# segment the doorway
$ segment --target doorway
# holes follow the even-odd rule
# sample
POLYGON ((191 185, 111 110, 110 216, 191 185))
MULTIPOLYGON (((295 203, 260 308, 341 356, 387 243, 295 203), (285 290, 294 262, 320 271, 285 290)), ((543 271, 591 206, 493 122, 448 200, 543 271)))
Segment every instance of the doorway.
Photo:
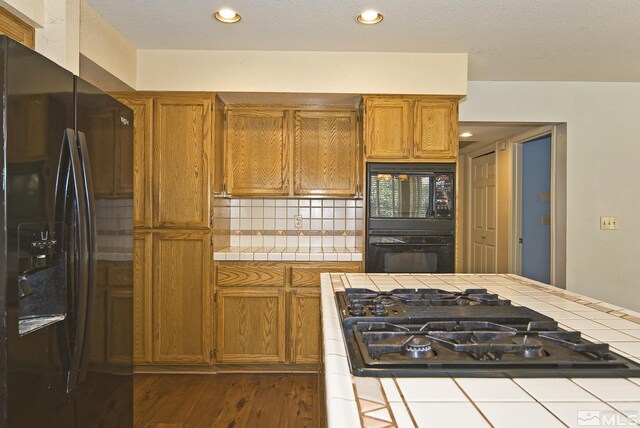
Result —
POLYGON ((459 128, 473 136, 464 141, 460 140, 458 209, 461 219, 457 224, 456 238, 460 239, 456 265, 459 272, 486 272, 511 273, 539 279, 561 288, 566 285, 566 214, 567 170, 566 124, 483 122, 460 122, 459 128), (529 148, 536 149, 536 140, 546 139, 546 152, 544 172, 532 169, 548 178, 545 189, 536 191, 535 201, 540 201, 546 212, 533 213, 527 208, 523 208, 523 150, 528 149, 525 157, 529 163, 529 148), (536 262, 528 256, 529 248, 535 249, 536 231, 527 239, 527 225, 531 218, 544 227, 544 254, 537 253, 538 258, 547 261, 544 274, 531 273, 529 262, 536 262), (522 224, 524 214, 526 244, 533 244, 524 248, 525 253, 523 266, 522 224))
POLYGON ((494 151, 472 158, 471 168, 472 178, 471 182, 472 188, 472 245, 471 257, 472 271, 476 273, 497 273, 496 240, 497 217, 496 212, 496 155, 494 151))
POLYGON ((522 276, 546 283, 550 283, 551 249, 551 213, 550 208, 551 180, 551 134, 522 143, 522 187, 520 204, 521 220, 521 233, 519 242, 521 246, 521 272, 522 276))

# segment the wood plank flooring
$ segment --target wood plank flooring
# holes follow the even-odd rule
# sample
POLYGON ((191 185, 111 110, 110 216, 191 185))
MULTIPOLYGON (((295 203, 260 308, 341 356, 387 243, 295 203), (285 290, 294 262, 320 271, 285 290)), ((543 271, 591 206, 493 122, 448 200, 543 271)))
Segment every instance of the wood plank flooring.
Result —
POLYGON ((200 428, 285 427, 303 427, 316 428, 320 426, 321 415, 317 374, 227 374, 201 375, 139 374, 135 376, 134 393, 134 428, 200 428))

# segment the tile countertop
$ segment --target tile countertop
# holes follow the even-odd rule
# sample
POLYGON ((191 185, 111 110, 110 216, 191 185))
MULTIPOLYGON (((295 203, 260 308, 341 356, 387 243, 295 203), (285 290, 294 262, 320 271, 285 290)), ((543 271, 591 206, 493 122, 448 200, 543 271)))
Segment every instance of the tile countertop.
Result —
POLYGON ((230 247, 214 252, 212 260, 219 261, 355 261, 359 262, 363 260, 362 251, 360 248, 318 247, 292 247, 287 248, 281 247, 230 247))
POLYGON ((640 421, 640 379, 556 378, 389 378, 355 377, 351 375, 333 291, 351 287, 362 287, 384 290, 427 287, 461 291, 468 288, 485 288, 517 304, 528 307, 556 319, 564 329, 581 331, 588 340, 609 342, 613 351, 640 362, 640 317, 639 313, 514 275, 450 274, 446 275, 326 274, 322 275, 322 311, 324 363, 328 427, 511 427, 637 426, 640 421))

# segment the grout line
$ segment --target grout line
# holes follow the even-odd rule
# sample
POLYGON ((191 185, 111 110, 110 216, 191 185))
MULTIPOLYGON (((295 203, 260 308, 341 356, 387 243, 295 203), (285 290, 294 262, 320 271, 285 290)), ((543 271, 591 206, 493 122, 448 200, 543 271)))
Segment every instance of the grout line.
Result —
POLYGON ((495 427, 491 422, 488 417, 484 414, 475 402, 471 398, 464 389, 458 383, 454 377, 450 377, 456 385, 458 387, 468 400, 473 406, 480 414, 491 427, 495 427))
POLYGON ((402 390, 397 382, 397 378, 393 377, 395 378, 391 378, 393 381, 402 399, 402 401, 409 416, 414 426, 414 427, 418 427, 418 425, 413 415, 405 398, 404 394, 402 390))

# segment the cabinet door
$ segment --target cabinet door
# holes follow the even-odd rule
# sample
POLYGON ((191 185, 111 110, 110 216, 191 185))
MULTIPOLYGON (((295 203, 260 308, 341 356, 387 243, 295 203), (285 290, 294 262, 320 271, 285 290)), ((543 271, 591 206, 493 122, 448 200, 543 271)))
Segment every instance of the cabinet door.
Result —
POLYGON ((365 142, 367 149, 365 154, 370 158, 409 158, 410 118, 410 101, 405 99, 383 98, 367 98, 365 105, 365 142))
POLYGON ((107 309, 107 359, 109 364, 118 365, 128 365, 132 363, 132 348, 133 344, 131 334, 131 327, 133 323, 133 291, 130 287, 124 288, 109 288, 108 292, 107 309))
POLYGON ((291 363, 316 363, 319 361, 321 328, 320 309, 320 290, 292 290, 290 293, 289 327, 290 325, 290 353, 291 363))
MULTIPOLYGON (((133 110, 134 123, 133 136, 133 150, 122 148, 119 152, 120 157, 133 155, 133 162, 129 159, 121 159, 119 165, 133 165, 133 183, 129 183, 130 172, 120 169, 118 173, 118 178, 116 183, 117 191, 123 192, 131 185, 133 189, 134 201, 134 227, 152 227, 152 183, 151 179, 152 167, 151 161, 152 157, 152 127, 153 99, 149 96, 117 96, 116 98, 133 110)), ((122 141, 131 141, 123 137, 122 141)))
POLYGON ((82 113, 83 117, 82 121, 85 127, 86 137, 91 149, 89 153, 94 193, 96 197, 113 197, 115 194, 115 178, 116 148, 119 138, 120 128, 115 120, 119 120, 119 116, 111 109, 96 109, 92 108, 82 113))
MULTIPOLYGON (((50 104, 45 95, 31 95, 17 96, 8 97, 8 107, 10 111, 7 115, 7 128, 9 132, 8 137, 14 144, 7 144, 7 156, 10 162, 20 162, 39 161, 47 158, 47 145, 50 137, 47 132, 48 114, 56 108, 50 104)), ((51 154, 52 158, 57 160, 58 154, 51 154)))
POLYGON ((295 113, 294 152, 294 190, 296 195, 352 196, 356 194, 357 172, 358 168, 357 151, 356 116, 355 112, 324 112, 300 111, 295 113))
POLYGON ((457 153, 458 140, 457 129, 458 117, 457 100, 436 100, 418 100, 415 104, 414 109, 414 151, 413 156, 416 158, 429 158, 433 159, 448 158, 455 160, 457 153))
POLYGON ((0 34, 5 34, 34 50, 35 48, 35 29, 31 26, 3 8, 0 8, 0 34))
POLYGON ((209 284, 210 260, 209 241, 208 234, 200 232, 183 233, 175 232, 154 232, 153 260, 154 272, 153 277, 154 335, 154 362, 176 364, 203 364, 211 362, 211 331, 212 327, 211 310, 213 297, 209 284))
POLYGON ((211 134, 211 120, 212 100, 207 97, 163 96, 156 99, 154 107, 153 186, 153 222, 155 227, 209 228, 210 170, 209 157, 212 143, 211 134))
POLYGON ((281 289, 221 289, 218 293, 218 313, 217 336, 218 362, 223 363, 283 363, 285 359, 285 292, 281 289))
POLYGON ((288 195, 288 154, 286 136, 287 119, 284 111, 238 110, 230 110, 227 115, 226 144, 226 176, 227 192, 233 195, 288 195))
POLYGON ((152 361, 152 287, 151 280, 152 258, 152 237, 151 233, 141 233, 135 232, 134 237, 133 287, 133 355, 134 363, 148 363, 152 361))
POLYGON ((106 302, 107 288, 99 286, 95 289, 91 322, 91 345, 89 349, 89 362, 97 364, 104 364, 106 361, 107 320, 106 319, 106 302))

